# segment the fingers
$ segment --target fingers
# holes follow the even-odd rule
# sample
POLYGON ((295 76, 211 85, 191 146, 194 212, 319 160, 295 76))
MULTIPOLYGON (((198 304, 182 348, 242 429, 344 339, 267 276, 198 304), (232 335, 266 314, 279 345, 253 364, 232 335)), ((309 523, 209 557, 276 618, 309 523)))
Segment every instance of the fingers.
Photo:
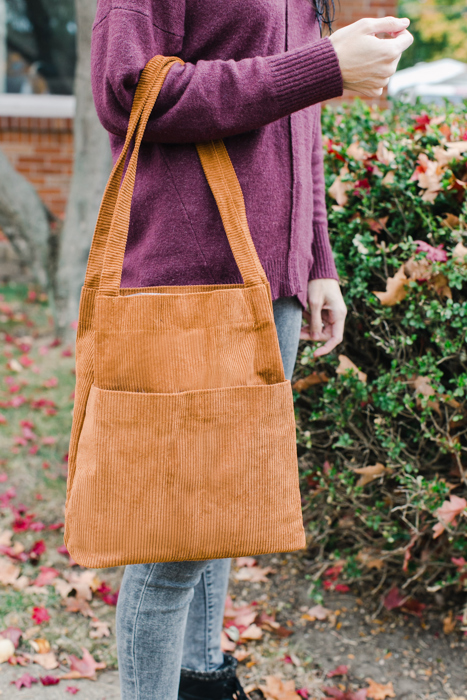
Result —
POLYGON ((365 33, 370 34, 400 32, 405 29, 410 25, 410 20, 407 18, 397 18, 389 16, 382 18, 367 18, 363 20, 365 33))
POLYGON ((314 351, 313 357, 316 358, 329 354, 333 350, 343 341, 344 328, 345 324, 345 316, 338 319, 331 327, 331 336, 324 345, 314 351))

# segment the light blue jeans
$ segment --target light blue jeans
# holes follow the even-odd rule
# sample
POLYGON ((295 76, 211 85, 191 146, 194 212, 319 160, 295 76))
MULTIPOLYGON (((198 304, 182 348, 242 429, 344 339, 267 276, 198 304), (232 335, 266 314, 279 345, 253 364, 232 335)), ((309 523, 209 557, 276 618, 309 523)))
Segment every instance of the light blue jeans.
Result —
MULTIPOLYGON (((122 700, 177 700, 181 667, 203 673, 214 672, 222 666, 224 658, 220 645, 224 608, 230 569, 230 559, 196 562, 160 563, 126 566, 117 606, 117 641, 122 700)), ((302 314, 302 306, 295 297, 277 299, 274 303, 274 315, 286 378, 291 379, 297 355, 302 314)))

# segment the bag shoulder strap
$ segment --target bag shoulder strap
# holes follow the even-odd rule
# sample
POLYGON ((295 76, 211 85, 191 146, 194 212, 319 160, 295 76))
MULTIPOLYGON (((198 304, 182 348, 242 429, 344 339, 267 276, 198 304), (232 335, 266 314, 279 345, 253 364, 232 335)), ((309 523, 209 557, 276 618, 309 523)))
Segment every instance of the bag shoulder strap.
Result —
MULTIPOLYGON (((168 72, 175 62, 183 63, 180 58, 156 56, 148 63, 141 76, 135 95, 125 144, 114 168, 104 195, 89 258, 85 286, 95 289, 99 289, 99 293, 108 296, 118 296, 120 288, 122 269, 130 220, 131 204, 134 188, 138 157, 145 130, 153 108, 168 72), (136 131, 134 148, 122 183, 122 177, 128 152, 136 131)), ((196 146, 207 179, 220 212, 229 243, 246 287, 266 283, 267 279, 254 246, 248 224, 242 190, 223 141, 210 141, 196 146)))

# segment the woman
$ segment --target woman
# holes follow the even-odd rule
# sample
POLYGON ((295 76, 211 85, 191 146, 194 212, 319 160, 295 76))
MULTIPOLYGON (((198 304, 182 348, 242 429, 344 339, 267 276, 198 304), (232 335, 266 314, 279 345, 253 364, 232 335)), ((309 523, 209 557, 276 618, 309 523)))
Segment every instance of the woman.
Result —
MULTIPOLYGON (((114 160, 122 148, 136 85, 146 62, 156 54, 180 56, 186 64, 172 66, 146 131, 141 153, 122 278, 123 287, 241 283, 219 216, 192 143, 224 138, 243 190, 252 237, 272 289, 275 319, 286 377, 291 379, 301 330, 302 313, 309 303, 311 317, 301 336, 323 343, 314 356, 328 354, 342 340, 345 312, 327 232, 320 121, 320 102, 342 94, 344 86, 367 96, 378 96, 396 68, 401 53, 413 41, 406 29, 410 21, 391 18, 361 21, 320 39, 320 22, 332 23, 328 0, 319 0, 318 7, 304 0, 99 0, 93 36, 92 63, 93 92, 99 117, 110 134, 114 160), (393 38, 376 38, 382 32, 393 38)), ((118 652, 123 700, 225 700, 246 698, 237 678, 234 659, 221 653, 220 639, 230 560, 126 566, 117 611, 118 652)))

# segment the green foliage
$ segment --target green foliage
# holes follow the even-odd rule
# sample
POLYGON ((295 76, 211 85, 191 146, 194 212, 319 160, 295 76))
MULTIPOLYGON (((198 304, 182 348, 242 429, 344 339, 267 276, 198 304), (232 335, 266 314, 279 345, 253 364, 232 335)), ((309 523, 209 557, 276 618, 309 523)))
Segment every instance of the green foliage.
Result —
POLYGON ((296 408, 306 504, 305 510, 311 550, 321 567, 323 558, 340 562, 341 580, 358 581, 384 577, 386 586, 405 584, 404 592, 418 595, 450 586, 451 593, 467 583, 467 511, 464 507, 436 538, 433 528, 440 520, 437 510, 451 498, 459 506, 467 496, 467 355, 465 344, 467 309, 467 266, 462 245, 467 233, 467 152, 457 145, 457 156, 445 158, 447 143, 467 141, 465 107, 444 106, 427 114, 420 108, 399 104, 382 113, 357 100, 351 107, 323 110, 323 131, 326 145, 325 170, 327 189, 335 195, 328 200, 330 234, 344 294, 349 311, 344 342, 338 350, 368 376, 364 382, 354 370, 343 371, 335 355, 313 362, 310 344, 301 346, 301 379, 313 372, 325 373, 330 381, 296 393, 296 408), (398 284, 399 302, 391 285, 381 301, 373 292, 385 292, 388 279, 405 273, 405 282, 398 284), (376 467, 369 476, 354 469, 376 467))

